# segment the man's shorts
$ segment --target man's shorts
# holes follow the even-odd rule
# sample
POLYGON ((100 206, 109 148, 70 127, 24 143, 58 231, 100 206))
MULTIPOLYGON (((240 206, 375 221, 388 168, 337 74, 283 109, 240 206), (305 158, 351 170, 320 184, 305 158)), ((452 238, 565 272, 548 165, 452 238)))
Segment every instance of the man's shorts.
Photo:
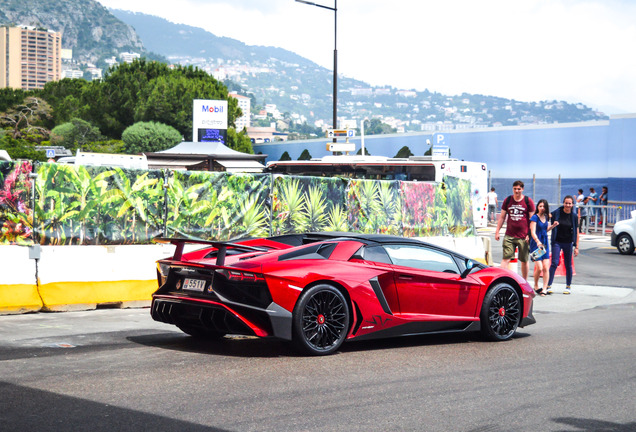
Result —
POLYGON ((518 260, 521 262, 528 262, 529 250, 529 243, 524 239, 517 238, 505 235, 503 241, 503 259, 509 260, 515 258, 515 249, 519 248, 518 249, 518 260))

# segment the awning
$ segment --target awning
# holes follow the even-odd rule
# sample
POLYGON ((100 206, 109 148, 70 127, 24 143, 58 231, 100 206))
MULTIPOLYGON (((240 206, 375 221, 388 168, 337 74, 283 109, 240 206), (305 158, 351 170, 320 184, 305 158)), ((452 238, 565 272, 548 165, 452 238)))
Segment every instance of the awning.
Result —
POLYGON ((218 164, 223 166, 227 172, 248 172, 259 173, 264 171, 265 166, 257 161, 249 160, 215 160, 213 163, 218 164))

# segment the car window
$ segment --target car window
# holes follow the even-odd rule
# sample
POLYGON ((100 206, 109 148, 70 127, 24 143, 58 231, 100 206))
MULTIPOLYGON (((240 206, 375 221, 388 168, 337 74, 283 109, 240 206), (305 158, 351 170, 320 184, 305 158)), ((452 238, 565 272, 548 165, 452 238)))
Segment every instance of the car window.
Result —
POLYGON ((385 245, 384 247, 393 264, 407 267, 440 272, 448 272, 460 274, 457 264, 450 255, 443 252, 428 248, 410 245, 385 245))
POLYGON ((375 262, 379 263, 392 264, 391 260, 382 246, 366 246, 362 252, 362 258, 367 261, 375 262))

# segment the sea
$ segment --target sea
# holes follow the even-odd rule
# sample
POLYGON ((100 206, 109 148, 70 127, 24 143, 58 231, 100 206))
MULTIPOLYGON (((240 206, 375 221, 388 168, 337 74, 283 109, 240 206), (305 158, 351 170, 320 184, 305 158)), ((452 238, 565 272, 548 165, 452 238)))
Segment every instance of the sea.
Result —
POLYGON ((589 193, 592 186, 599 196, 604 185, 608 188, 608 198, 610 202, 614 201, 622 203, 636 203, 636 178, 554 178, 552 179, 540 178, 535 179, 529 178, 512 179, 508 178, 492 178, 489 187, 495 187, 500 203, 508 195, 512 194, 512 185, 515 180, 520 180, 524 182, 524 194, 532 198, 536 202, 540 199, 545 199, 551 204, 560 204, 566 195, 578 195, 578 189, 582 189, 586 197, 589 193))

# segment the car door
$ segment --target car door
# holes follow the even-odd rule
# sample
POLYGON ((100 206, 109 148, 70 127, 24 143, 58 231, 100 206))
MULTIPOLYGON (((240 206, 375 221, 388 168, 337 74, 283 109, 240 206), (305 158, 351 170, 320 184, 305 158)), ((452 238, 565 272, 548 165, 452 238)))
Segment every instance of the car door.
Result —
POLYGON ((461 319, 475 317, 480 285, 471 278, 461 278, 459 268, 454 258, 449 254, 443 251, 429 247, 409 244, 384 245, 392 263, 401 314, 431 315, 433 319, 442 316, 461 319))

